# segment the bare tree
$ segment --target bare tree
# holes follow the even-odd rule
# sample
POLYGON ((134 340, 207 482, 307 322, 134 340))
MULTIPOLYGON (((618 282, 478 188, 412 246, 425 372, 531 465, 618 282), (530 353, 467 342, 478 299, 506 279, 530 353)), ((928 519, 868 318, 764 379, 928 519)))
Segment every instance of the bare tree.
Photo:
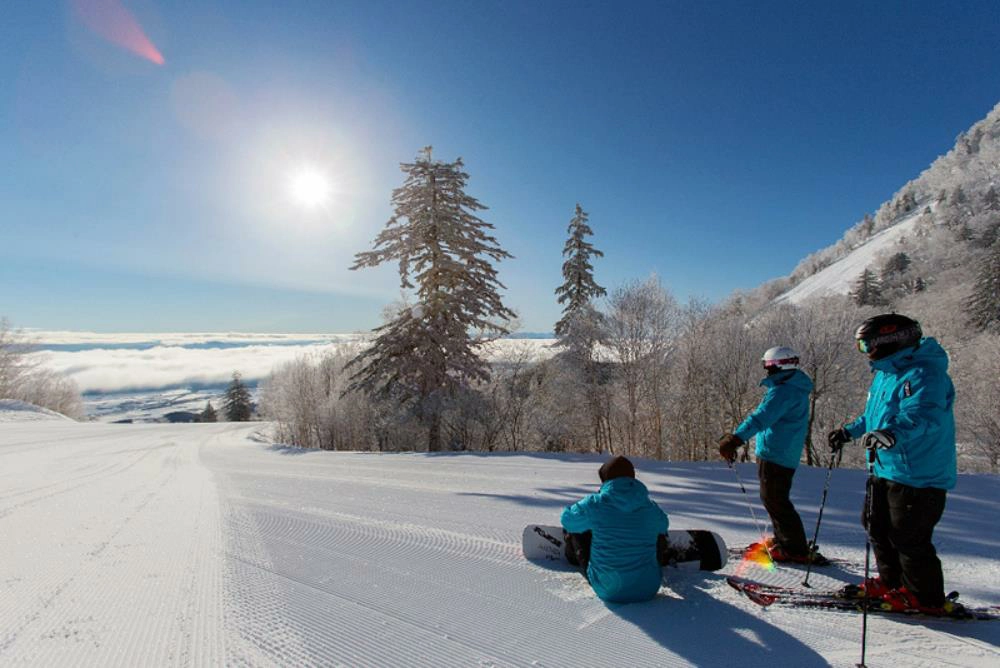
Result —
POLYGON ((36 351, 36 347, 22 331, 13 329, 7 319, 0 317, 0 399, 12 399, 22 401, 46 408, 77 419, 83 415, 83 405, 78 387, 72 380, 44 367, 44 358, 36 351))
POLYGON ((608 321, 608 345, 615 363, 616 386, 623 394, 624 450, 626 454, 662 454, 662 408, 660 392, 663 385, 661 374, 664 360, 678 324, 679 309, 673 297, 665 290, 657 277, 653 276, 642 282, 629 282, 615 291, 611 297, 608 321), (646 429, 640 424, 646 419, 646 429))

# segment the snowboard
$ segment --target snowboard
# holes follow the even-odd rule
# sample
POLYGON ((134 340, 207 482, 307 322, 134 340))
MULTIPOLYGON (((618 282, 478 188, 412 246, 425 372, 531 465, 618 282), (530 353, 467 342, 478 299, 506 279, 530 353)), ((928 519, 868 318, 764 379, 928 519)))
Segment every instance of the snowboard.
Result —
MULTIPOLYGON (((711 531, 710 530, 670 530, 667 534, 667 549, 668 567, 696 570, 715 571, 724 567, 728 559, 727 548, 721 536, 711 531)), ((522 536, 522 548, 524 556, 530 561, 541 562, 555 562, 570 565, 565 553, 564 530, 559 526, 529 525, 524 528, 522 536)))
MULTIPOLYGON (((775 605, 816 608, 839 611, 862 612, 864 605, 863 599, 846 595, 843 590, 820 590, 772 585, 734 576, 726 577, 728 584, 756 604, 765 607, 775 605)), ((1000 620, 1000 606, 980 607, 961 607, 951 614, 937 615, 926 614, 918 611, 903 611, 880 608, 877 600, 870 600, 868 613, 881 615, 886 614, 931 619, 960 620, 1000 620)), ((956 602, 959 596, 957 592, 953 592, 947 596, 949 601, 956 602)))

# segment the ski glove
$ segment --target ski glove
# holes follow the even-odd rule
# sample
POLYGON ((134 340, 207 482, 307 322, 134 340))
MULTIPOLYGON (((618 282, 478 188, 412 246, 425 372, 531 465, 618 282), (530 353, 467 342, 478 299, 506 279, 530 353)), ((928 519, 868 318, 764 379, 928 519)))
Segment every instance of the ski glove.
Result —
POLYGON ((892 432, 881 430, 869 432, 863 435, 862 440, 864 446, 868 449, 887 449, 892 448, 895 444, 896 440, 892 432))
POLYGON ((736 461, 736 452, 739 447, 743 445, 744 441, 732 433, 727 433, 719 439, 719 453, 723 459, 730 463, 736 461))
POLYGON ((828 433, 828 441, 830 450, 835 453, 841 450, 845 444, 852 440, 850 435, 845 428, 841 428, 828 433))

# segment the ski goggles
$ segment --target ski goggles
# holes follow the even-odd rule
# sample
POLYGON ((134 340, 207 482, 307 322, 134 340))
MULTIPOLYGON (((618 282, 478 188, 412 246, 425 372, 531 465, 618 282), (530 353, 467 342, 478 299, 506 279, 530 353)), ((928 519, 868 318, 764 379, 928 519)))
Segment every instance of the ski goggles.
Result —
POLYGON ((866 354, 870 353, 873 348, 870 341, 865 339, 857 339, 856 341, 857 349, 861 352, 866 354))

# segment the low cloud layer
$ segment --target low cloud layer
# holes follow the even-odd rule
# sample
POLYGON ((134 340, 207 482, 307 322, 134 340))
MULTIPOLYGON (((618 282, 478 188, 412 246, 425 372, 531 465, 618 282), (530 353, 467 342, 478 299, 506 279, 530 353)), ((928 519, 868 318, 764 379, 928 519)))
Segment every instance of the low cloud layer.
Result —
MULTIPOLYGON (((297 343, 309 339, 309 335, 185 334, 144 335, 90 334, 64 332, 33 336, 43 350, 37 354, 45 366, 74 380, 84 393, 107 393, 185 387, 221 385, 230 381, 233 371, 239 371, 247 382, 267 377, 276 366, 303 356, 318 357, 350 342, 354 337, 325 335, 315 337, 314 342, 297 343), (127 348, 122 345, 142 345, 142 348, 127 348)), ((503 340, 495 342, 484 352, 491 361, 531 360, 552 355, 547 346, 551 340, 503 340)))

